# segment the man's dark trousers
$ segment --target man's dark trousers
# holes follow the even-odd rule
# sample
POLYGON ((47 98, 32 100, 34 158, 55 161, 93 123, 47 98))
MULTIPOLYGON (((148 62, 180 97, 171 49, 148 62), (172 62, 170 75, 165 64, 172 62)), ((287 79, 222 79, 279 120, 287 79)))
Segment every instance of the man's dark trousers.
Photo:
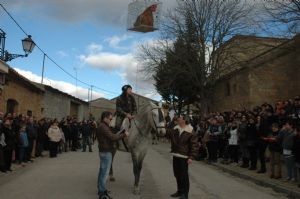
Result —
POLYGON ((188 197, 189 189, 189 183, 188 166, 187 159, 185 158, 175 157, 174 155, 173 160, 173 167, 174 175, 176 179, 177 183, 177 189, 178 193, 186 196, 187 197, 188 197))

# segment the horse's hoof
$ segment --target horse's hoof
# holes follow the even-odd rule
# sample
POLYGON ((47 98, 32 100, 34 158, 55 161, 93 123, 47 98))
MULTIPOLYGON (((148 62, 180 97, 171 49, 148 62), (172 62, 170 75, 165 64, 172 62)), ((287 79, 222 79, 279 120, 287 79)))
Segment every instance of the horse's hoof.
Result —
POLYGON ((134 195, 139 195, 140 193, 139 187, 135 186, 133 192, 134 195))

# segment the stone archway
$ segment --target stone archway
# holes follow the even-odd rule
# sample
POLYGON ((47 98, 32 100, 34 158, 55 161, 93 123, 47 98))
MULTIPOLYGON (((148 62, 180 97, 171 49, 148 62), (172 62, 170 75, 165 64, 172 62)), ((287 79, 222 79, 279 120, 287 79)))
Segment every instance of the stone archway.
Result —
POLYGON ((6 109, 7 113, 11 113, 11 114, 19 112, 18 111, 18 107, 19 103, 14 99, 9 99, 8 98, 7 103, 6 109))

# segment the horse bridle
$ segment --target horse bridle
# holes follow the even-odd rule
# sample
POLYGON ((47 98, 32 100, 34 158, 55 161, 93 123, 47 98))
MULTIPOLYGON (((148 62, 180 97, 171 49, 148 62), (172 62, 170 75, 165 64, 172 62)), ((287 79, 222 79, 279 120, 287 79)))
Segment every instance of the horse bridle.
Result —
MULTIPOLYGON (((166 129, 166 127, 164 126, 157 126, 157 125, 154 118, 153 113, 152 115, 152 119, 156 129, 156 132, 158 132, 158 129, 166 129)), ((152 107, 151 112, 156 109, 159 110, 162 112, 161 108, 159 107, 155 108, 153 108, 152 107)), ((158 112, 159 115, 159 111, 158 112)), ((162 116, 163 118, 163 115, 162 116)), ((164 121, 164 118, 163 119, 164 121)))
MULTIPOLYGON (((155 121, 152 111, 156 109, 161 110, 161 108, 153 108, 150 110, 152 114, 151 115, 152 119, 156 129, 156 132, 158 132, 158 129, 166 129, 166 127, 164 126, 158 126, 155 121)), ((140 129, 136 123, 135 119, 130 120, 133 121, 133 122, 135 125, 139 133, 142 134, 142 130, 140 129)))

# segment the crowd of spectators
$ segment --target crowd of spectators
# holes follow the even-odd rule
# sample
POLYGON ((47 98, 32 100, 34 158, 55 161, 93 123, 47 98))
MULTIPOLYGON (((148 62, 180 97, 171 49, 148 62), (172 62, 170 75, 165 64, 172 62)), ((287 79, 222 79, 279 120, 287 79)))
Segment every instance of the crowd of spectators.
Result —
MULTIPOLYGON (((285 101, 278 101, 275 106, 265 103, 250 110, 237 110, 220 113, 212 113, 199 117, 194 117, 191 122, 193 127, 199 138, 199 151, 198 160, 204 160, 209 164, 213 164, 218 162, 224 164, 230 164, 261 173, 269 173, 270 178, 278 179, 285 177, 287 181, 296 182, 300 171, 300 97, 298 96, 293 99, 285 101), (266 162, 270 162, 270 166, 266 167, 266 162), (284 165, 286 169, 286 173, 282 168, 284 165)), ((176 116, 169 124, 170 129, 176 124, 176 116)), ((298 186, 300 186, 300 180, 298 179, 298 186)))
POLYGON ((76 151, 81 148, 84 153, 88 147, 89 152, 92 152, 92 146, 95 137, 96 123, 93 119, 85 120, 79 122, 76 118, 67 116, 60 121, 56 119, 44 119, 36 120, 34 117, 21 114, 20 115, 8 113, 6 114, 0 113, 0 171, 5 173, 12 170, 12 163, 16 163, 23 167, 24 167, 29 163, 34 162, 35 158, 39 157, 43 157, 48 153, 50 158, 56 158, 58 153, 70 151, 76 151))

